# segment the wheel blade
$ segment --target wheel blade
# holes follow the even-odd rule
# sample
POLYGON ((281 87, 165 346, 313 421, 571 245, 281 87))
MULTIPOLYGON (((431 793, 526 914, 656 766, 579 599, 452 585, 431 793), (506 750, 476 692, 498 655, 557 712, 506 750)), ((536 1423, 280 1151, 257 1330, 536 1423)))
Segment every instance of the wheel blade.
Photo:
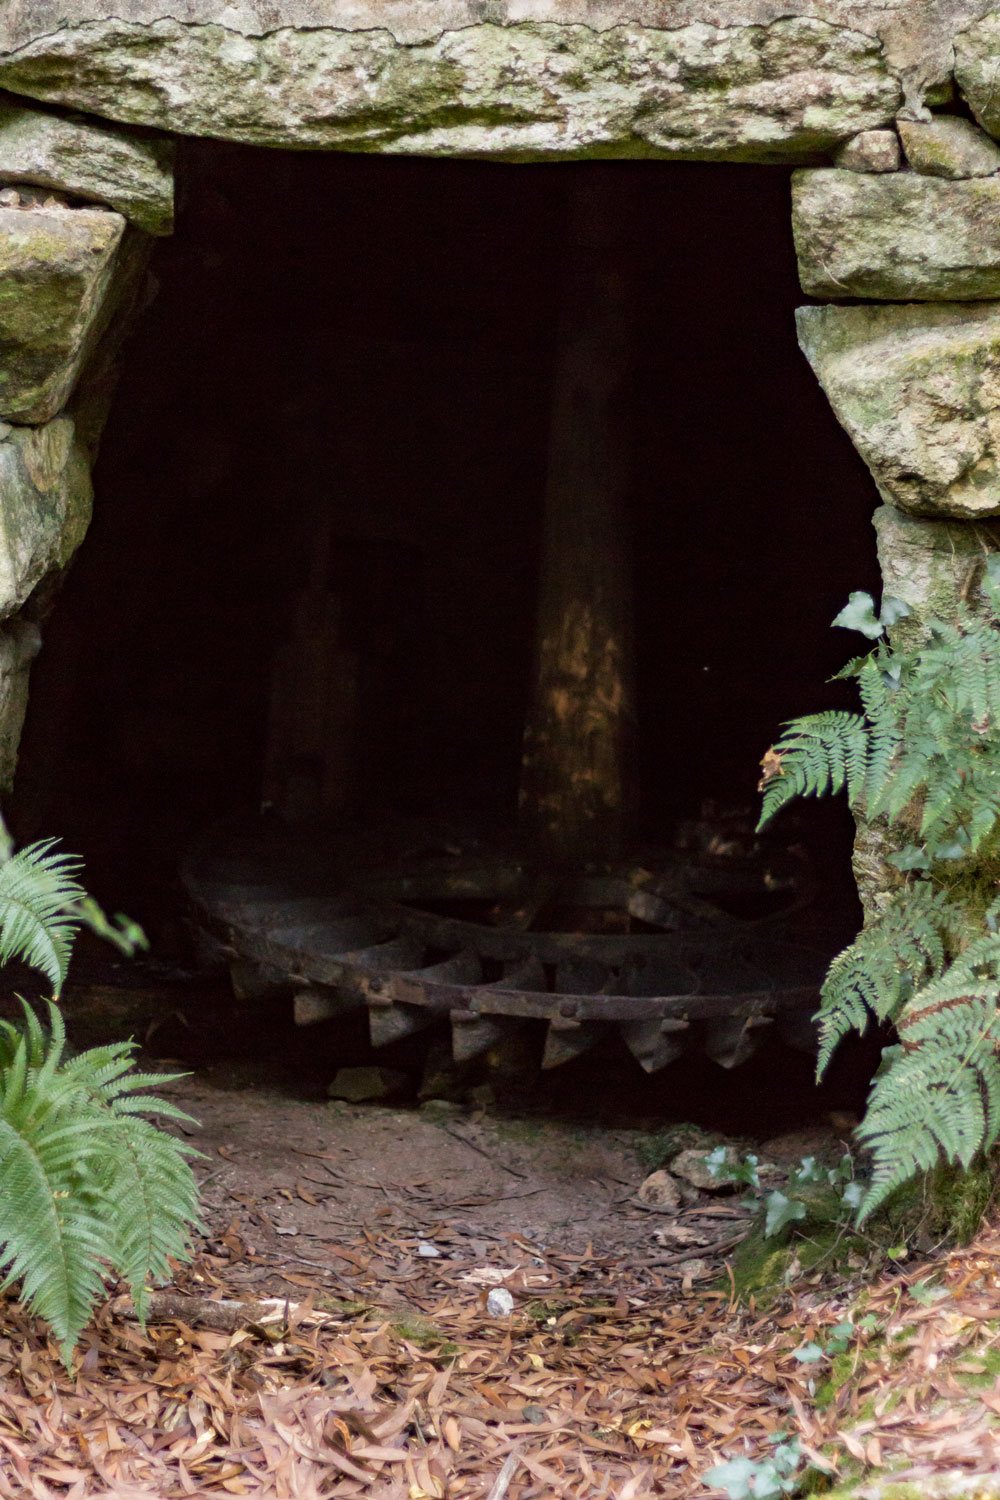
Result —
POLYGON ((683 1035, 689 1028, 689 1022, 657 1018, 649 1020, 644 1020, 621 1023, 619 1029, 624 1041, 645 1072, 650 1073, 658 1071, 682 1055, 686 1049, 686 1039, 683 1035))

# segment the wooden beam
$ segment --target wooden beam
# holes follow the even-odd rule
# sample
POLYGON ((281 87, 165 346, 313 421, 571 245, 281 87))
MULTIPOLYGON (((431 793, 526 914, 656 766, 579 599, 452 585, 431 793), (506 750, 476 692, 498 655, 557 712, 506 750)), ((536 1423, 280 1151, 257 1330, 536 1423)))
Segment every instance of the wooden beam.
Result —
POLYGON ((533 851, 543 860, 565 865, 614 858, 622 847, 635 788, 632 573, 627 515, 629 374, 629 302, 620 232, 624 175, 612 167, 589 164, 569 188, 569 232, 550 422, 537 625, 534 689, 525 732, 520 801, 521 830, 533 851))

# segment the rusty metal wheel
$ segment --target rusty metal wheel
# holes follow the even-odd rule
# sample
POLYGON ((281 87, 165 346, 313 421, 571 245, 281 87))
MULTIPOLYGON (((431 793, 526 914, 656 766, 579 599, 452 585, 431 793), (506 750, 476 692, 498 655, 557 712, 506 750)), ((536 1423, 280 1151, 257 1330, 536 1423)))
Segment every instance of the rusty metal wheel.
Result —
POLYGON ((349 851, 284 830, 261 830, 216 838, 189 859, 183 876, 200 923, 222 946, 239 992, 288 994, 297 1024, 306 1025, 366 1006, 372 1043, 378 1048, 442 1021, 450 1023, 454 1059, 464 1063, 488 1051, 509 1031, 533 1020, 547 1023, 542 1067, 553 1068, 587 1051, 616 1029, 645 1071, 656 1072, 694 1043, 727 1068, 750 1056, 762 1028, 814 1010, 825 957, 784 932, 789 906, 802 899, 801 880, 752 867, 674 856, 660 858, 656 869, 635 866, 560 875, 537 872, 518 858, 476 852, 347 873, 349 851), (777 907, 767 915, 742 916, 739 909, 777 895, 777 907))

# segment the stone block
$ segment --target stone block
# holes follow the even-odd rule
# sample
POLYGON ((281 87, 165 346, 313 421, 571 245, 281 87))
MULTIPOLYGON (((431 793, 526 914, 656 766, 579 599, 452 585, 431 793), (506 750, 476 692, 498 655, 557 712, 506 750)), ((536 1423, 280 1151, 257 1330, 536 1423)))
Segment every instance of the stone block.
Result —
POLYGON ((898 129, 909 166, 918 173, 955 180, 990 176, 1000 170, 1000 146, 972 121, 952 116, 940 116, 927 121, 899 120, 898 129))
POLYGON ((975 520, 1000 516, 1000 304, 954 304, 801 308, 797 312, 798 339, 838 417, 868 465, 884 500, 912 514, 975 520))
POLYGON ((899 138, 893 129, 874 129, 861 132, 842 145, 834 155, 835 166, 850 171, 879 174, 899 170, 901 158, 899 138))
POLYGON ((793 226, 802 289, 812 296, 831 299, 860 298, 895 301, 977 300, 1000 297, 1000 177, 952 181, 905 172, 876 176, 828 168, 793 173, 793 226))
POLYGON ((76 437, 72 419, 63 416, 38 428, 0 427, 0 620, 6 620, 20 608, 43 579, 64 569, 86 533, 91 511, 92 495, 88 457, 76 437))
POLYGON ((966 522, 927 519, 905 515, 890 505, 877 509, 872 520, 877 534, 878 556, 885 593, 906 602, 910 613, 892 627, 893 639, 905 645, 917 643, 925 634, 927 621, 933 617, 951 618, 959 599, 984 609, 988 608, 982 589, 986 558, 1000 549, 1000 523, 993 521, 970 525, 966 522))
POLYGON ((1000 53, 1000 9, 993 9, 959 33, 954 40, 954 73, 957 84, 979 122, 990 135, 1000 138, 1000 95, 997 88, 997 70, 1000 53))
POLYGON ((110 206, 149 234, 169 234, 173 224, 173 142, 150 137, 97 122, 44 112, 6 94, 0 94, 0 185, 12 183, 35 185, 110 206))
POLYGON ((312 5, 308 22, 238 30, 237 7, 225 7, 226 25, 168 17, 159 12, 74 23, 67 17, 33 35, 0 56, 0 84, 12 91, 114 119, 178 132, 272 146, 523 159, 656 155, 689 159, 808 162, 864 129, 890 124, 903 97, 879 39, 848 25, 808 16, 734 17, 714 26, 700 19, 643 26, 626 13, 601 26, 592 6, 509 7, 478 0, 460 14, 442 4, 413 6, 409 19, 427 18, 417 35, 400 42, 385 7, 355 5, 325 26, 312 5))
POLYGON ((0 206, 0 418, 25 423, 45 422, 62 408, 70 394, 88 350, 103 329, 108 310, 107 299, 125 221, 118 213, 96 209, 73 209, 59 205, 0 206))

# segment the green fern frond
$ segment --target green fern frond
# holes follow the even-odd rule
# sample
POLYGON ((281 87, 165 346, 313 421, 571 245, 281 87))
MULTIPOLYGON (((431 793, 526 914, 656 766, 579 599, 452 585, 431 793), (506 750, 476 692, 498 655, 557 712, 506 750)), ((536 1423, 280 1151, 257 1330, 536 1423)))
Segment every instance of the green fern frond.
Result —
POLYGON ((794 798, 835 794, 847 786, 849 799, 853 803, 862 795, 867 771, 867 742, 864 719, 861 715, 838 710, 802 717, 792 722, 773 749, 781 768, 764 784, 762 811, 758 827, 763 828, 782 806, 794 798))
POLYGON ((872 1014, 879 1022, 893 1021, 918 984, 943 972, 950 946, 954 943, 956 915, 946 895, 926 881, 918 881, 896 893, 878 919, 862 930, 853 943, 832 961, 823 986, 819 1013, 820 1045, 816 1076, 822 1076, 837 1046, 851 1030, 864 1031, 872 1014))
POLYGON ((67 1362, 109 1270, 128 1282, 140 1318, 147 1304, 149 1280, 169 1276, 170 1260, 189 1257, 191 1230, 199 1221, 196 1184, 188 1161, 193 1152, 142 1116, 159 1114, 188 1119, 176 1106, 145 1093, 171 1077, 132 1072, 132 1044, 103 1047, 64 1061, 64 1031, 58 1009, 50 1004, 47 1032, 27 1006, 24 1030, 12 1043, 10 1023, 3 1023, 0 1075, 0 1270, 6 1287, 19 1280, 23 1301, 50 1324, 67 1362))
POLYGON ((942 1156, 968 1169, 979 1152, 994 1143, 1000 1130, 1000 1063, 996 1054, 1000 1038, 1000 1014, 995 981, 964 994, 937 987, 938 999, 930 1005, 922 994, 914 1018, 900 1022, 901 1046, 891 1049, 871 1092, 865 1117, 857 1132, 860 1140, 872 1150, 874 1164, 870 1184, 858 1211, 861 1222, 917 1172, 930 1169, 942 1156))
POLYGON ((792 722, 766 761, 762 824, 791 798, 846 790, 852 807, 899 830, 902 847, 890 860, 906 881, 827 972, 818 1019, 821 1036, 818 1071, 822 1073, 843 1036, 875 1019, 896 1024, 901 1045, 887 1050, 858 1136, 872 1148, 875 1169, 860 1217, 868 1217, 898 1185, 943 1157, 968 1167, 976 1153, 1000 1138, 1000 900, 982 916, 968 893, 984 887, 984 860, 1000 851, 1000 555, 988 556, 982 582, 989 608, 959 602, 950 618, 925 621, 925 634, 916 644, 895 646, 884 634, 898 615, 875 620, 869 596, 837 618, 881 639, 873 651, 849 664, 839 676, 857 681, 862 714, 817 714, 792 722))
POLYGON ((69 913, 85 894, 77 879, 81 868, 80 861, 56 849, 54 840, 44 840, 26 847, 0 866, 0 962, 5 963, 16 957, 44 974, 57 995, 65 980, 77 924, 69 913))

